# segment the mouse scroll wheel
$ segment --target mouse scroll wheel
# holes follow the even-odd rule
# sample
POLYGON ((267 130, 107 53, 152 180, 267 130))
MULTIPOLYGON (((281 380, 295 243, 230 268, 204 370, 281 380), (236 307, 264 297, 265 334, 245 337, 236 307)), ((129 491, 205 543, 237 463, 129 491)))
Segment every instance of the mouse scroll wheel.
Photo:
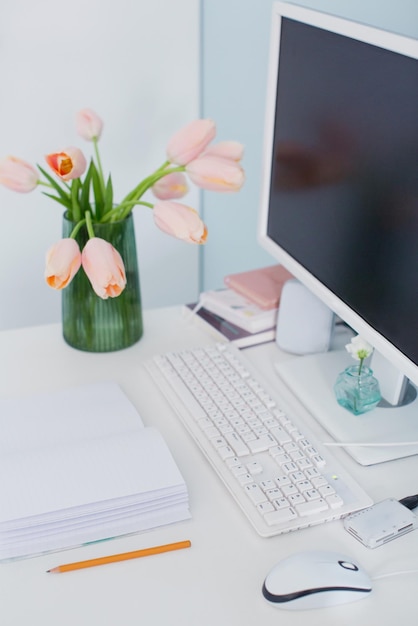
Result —
POLYGON ((358 571, 358 567, 353 563, 347 561, 339 560, 338 562, 341 567, 345 569, 354 571, 358 571))

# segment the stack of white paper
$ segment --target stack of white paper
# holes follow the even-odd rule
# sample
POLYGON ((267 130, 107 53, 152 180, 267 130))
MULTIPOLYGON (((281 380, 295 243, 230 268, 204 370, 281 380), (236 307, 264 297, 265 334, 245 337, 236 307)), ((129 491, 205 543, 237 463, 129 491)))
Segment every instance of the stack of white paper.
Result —
POLYGON ((144 530, 190 517, 187 488, 171 453, 157 430, 144 426, 133 406, 117 385, 108 383, 77 388, 53 394, 0 401, 0 560, 33 555, 144 530))

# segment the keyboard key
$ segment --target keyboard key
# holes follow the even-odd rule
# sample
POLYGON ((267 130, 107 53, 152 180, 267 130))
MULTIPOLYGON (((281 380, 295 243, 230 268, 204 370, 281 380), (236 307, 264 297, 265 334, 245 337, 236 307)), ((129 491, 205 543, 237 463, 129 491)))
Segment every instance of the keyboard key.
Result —
POLYGON ((305 498, 309 501, 318 499, 322 496, 321 495, 318 490, 312 489, 308 489, 310 490, 304 491, 304 494, 305 498))
POLYGON ((284 471, 288 474, 290 474, 298 470, 298 468, 297 466, 293 461, 285 463, 282 466, 283 471, 284 471))
POLYGON ((248 474, 247 468, 243 465, 236 465, 231 468, 231 473, 235 476, 239 476, 244 474, 248 474))
POLYGON ((277 442, 270 434, 266 434, 256 439, 248 441, 247 443, 250 450, 253 454, 258 452, 262 452, 267 450, 271 447, 276 446, 277 442))
POLYGON ((267 501, 265 502, 258 503, 256 507, 259 512, 261 515, 265 515, 265 514, 275 510, 274 505, 270 502, 267 501))
POLYGON ((253 476, 259 474, 263 473, 263 466, 257 461, 253 461, 248 464, 247 465, 248 473, 252 474, 253 476))
POLYGON ((276 509, 281 509, 290 507, 290 505, 288 499, 284 497, 283 497, 276 499, 274 502, 276 509))
POLYGON ((222 446, 217 448, 218 453, 221 459, 225 460, 229 458, 233 458, 235 455, 235 453, 230 446, 222 446))
POLYGON ((291 507, 281 509, 271 512, 264 514, 264 519, 269 526, 273 525, 282 524, 286 522, 293 521, 297 519, 298 515, 295 510, 291 507))
POLYGON ((289 477, 292 481, 295 485, 296 484, 306 479, 302 471, 297 471, 290 474, 289 477))
POLYGON ((321 499, 311 501, 307 501, 303 503, 296 505, 295 508, 298 514, 303 517, 316 514, 326 510, 329 508, 327 503, 324 499, 320 498, 321 499))
POLYGON ((311 478, 311 481, 314 487, 318 489, 320 487, 324 485, 327 485, 328 483, 324 476, 323 477, 320 473, 318 476, 311 478))
MULTIPOLYGON (((219 430, 213 426, 211 427, 205 428, 205 432, 206 436, 210 439, 214 439, 218 437, 220 434, 219 430)), ((225 444, 225 441, 221 437, 218 439, 222 439, 225 444)), ((214 444, 215 446, 215 441, 214 444)))
POLYGON ((266 491, 266 494, 270 501, 273 501, 279 499, 282 495, 281 491, 277 488, 273 488, 266 491))
POLYGON ((320 455, 314 455, 311 459, 316 467, 324 467, 326 464, 326 462, 324 458, 320 455))
POLYGON ((274 479, 279 488, 290 484, 291 483, 290 478, 286 475, 282 474, 284 475, 275 475, 274 479))
POLYGON ((284 454, 284 449, 280 446, 273 446, 273 447, 269 449, 269 454, 274 458, 282 454, 284 454))
POLYGON ((325 498, 329 506, 333 509, 337 509, 341 507, 344 503, 341 497, 336 493, 333 494, 325 498))
POLYGON ((319 487, 318 490, 321 494, 321 495, 325 497, 331 495, 335 494, 335 490, 331 485, 327 484, 319 487))
POLYGON ((247 484, 244 488, 247 494, 253 503, 256 504, 260 503, 267 500, 267 497, 257 484, 253 483, 251 484, 247 484))
POLYGON ((305 470, 312 466, 312 464, 309 459, 308 460, 305 456, 304 458, 298 459, 296 462, 298 466, 301 470, 305 470))
POLYGON ((274 458, 276 463, 279 465, 283 465, 292 461, 291 457, 287 454, 283 453, 283 454, 276 455, 274 458))
POLYGON ((296 482, 296 485, 300 492, 304 493, 304 492, 312 490, 312 483, 306 479, 301 481, 296 482))
POLYGON ((238 482, 243 486, 248 484, 253 483, 253 477, 248 473, 244 473, 246 474, 241 474, 237 476, 238 482))
POLYGON ((264 480, 259 483, 259 485, 265 492, 276 488, 276 486, 273 480, 269 479, 268 480, 264 480))
POLYGON ((279 444, 282 445, 284 444, 292 441, 292 439, 289 433, 283 428, 279 426, 275 427, 273 427, 270 432, 279 444))
MULTIPOLYGON (((227 443, 224 437, 220 436, 216 436, 216 435, 212 437, 209 435, 208 437, 211 441, 212 445, 216 448, 218 448, 225 447, 227 443)), ((219 435, 219 431, 217 434, 219 435)))
MULTIPOLYGON (((307 502, 301 493, 293 493, 295 494, 291 494, 288 498, 288 500, 291 506, 293 506, 298 507, 296 506, 300 504, 305 503, 307 502)), ((297 508, 295 509, 298 510, 297 508)))
POLYGON ((227 467, 231 468, 241 465, 241 461, 238 457, 234 456, 235 457, 229 458, 226 461, 226 463, 227 467))
POLYGON ((241 457, 249 454, 249 449, 236 432, 232 432, 224 434, 226 440, 230 446, 234 449, 236 456, 241 457))
POLYGON ((290 483, 287 485, 285 485, 281 488, 283 495, 287 497, 293 494, 298 493, 298 490, 296 486, 290 483))

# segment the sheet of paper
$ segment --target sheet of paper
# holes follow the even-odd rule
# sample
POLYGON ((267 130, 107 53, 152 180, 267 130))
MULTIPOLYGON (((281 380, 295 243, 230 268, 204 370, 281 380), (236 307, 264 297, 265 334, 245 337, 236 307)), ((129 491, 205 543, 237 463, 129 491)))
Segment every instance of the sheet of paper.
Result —
POLYGON ((119 386, 113 382, 103 382, 94 384, 78 386, 53 392, 18 397, 0 398, 0 456, 21 451, 32 450, 38 447, 45 447, 97 438, 98 433, 104 436, 138 429, 143 423, 135 408, 119 386))

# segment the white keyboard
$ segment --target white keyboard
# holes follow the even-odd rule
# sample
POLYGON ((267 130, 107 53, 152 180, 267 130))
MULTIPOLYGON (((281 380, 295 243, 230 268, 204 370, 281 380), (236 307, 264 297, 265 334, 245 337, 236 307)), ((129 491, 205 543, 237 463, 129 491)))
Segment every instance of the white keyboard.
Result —
POLYGON ((257 531, 262 536, 270 536, 341 518, 349 513, 371 505, 372 501, 328 450, 319 444, 303 425, 300 417, 267 389, 260 377, 237 349, 228 343, 156 356, 148 365, 148 369, 194 439, 257 531))

